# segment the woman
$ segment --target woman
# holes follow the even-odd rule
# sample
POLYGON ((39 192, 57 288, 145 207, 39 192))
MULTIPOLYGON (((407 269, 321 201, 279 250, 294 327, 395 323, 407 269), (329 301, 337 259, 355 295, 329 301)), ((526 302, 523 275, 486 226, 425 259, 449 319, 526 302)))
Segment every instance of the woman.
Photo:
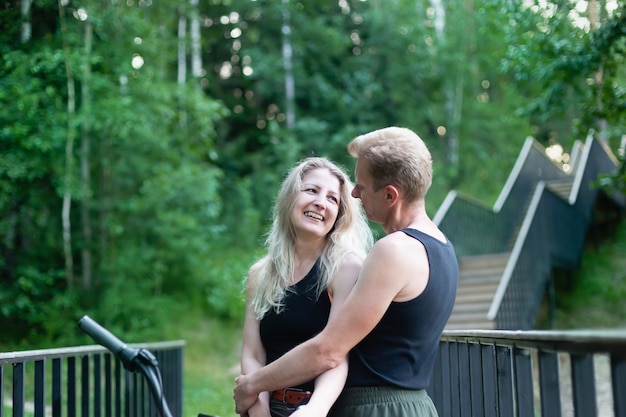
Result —
MULTIPOLYGON (((253 265, 248 272, 246 291, 246 316, 244 326, 241 365, 243 374, 253 371, 273 361, 295 346, 315 335, 324 328, 330 314, 334 314, 350 292, 358 276, 362 262, 373 240, 370 229, 357 201, 350 196, 352 185, 345 172, 326 158, 305 158, 290 170, 280 189, 273 211, 273 223, 266 242, 267 254, 253 265)), ((347 373, 347 357, 340 365, 324 373, 314 380, 296 387, 286 387, 282 390, 261 393, 257 401, 248 411, 248 417, 276 417, 313 415, 325 416, 343 388, 347 373)))

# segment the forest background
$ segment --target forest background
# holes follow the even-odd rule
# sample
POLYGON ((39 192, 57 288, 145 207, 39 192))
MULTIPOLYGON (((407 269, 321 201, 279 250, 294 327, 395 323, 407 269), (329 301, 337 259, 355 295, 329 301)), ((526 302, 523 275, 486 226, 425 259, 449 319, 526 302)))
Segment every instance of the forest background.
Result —
MULTIPOLYGON (((624 0, 331 0, 171 0, 2 0, 0 18, 0 351, 91 343, 76 329, 76 321, 86 313, 129 341, 169 340, 186 321, 204 317, 238 326, 243 315, 242 283, 249 265, 260 255, 274 197, 286 170, 303 156, 320 155, 334 159, 352 173, 354 165, 345 146, 357 134, 391 125, 407 126, 419 133, 433 152, 435 176, 426 207, 432 216, 449 190, 456 189, 491 206, 497 197, 527 136, 532 136, 550 149, 561 149, 559 162, 567 164, 567 151, 592 128, 618 156, 626 124, 626 5, 624 0)), ((624 187, 624 164, 618 173, 601 181, 608 187, 624 187)))
POLYGON ((285 171, 301 157, 324 154, 352 171, 353 164, 345 144, 358 133, 394 124, 417 130, 434 153, 435 177, 427 208, 432 215, 449 189, 458 189, 488 204, 495 200, 527 135, 546 145, 568 148, 593 128, 617 154, 624 133, 626 69, 624 63, 626 20, 624 2, 608 0, 585 2, 521 2, 498 0, 447 1, 167 1, 4 1, 0 16, 0 239, 0 296, 1 344, 15 347, 74 341, 68 327, 81 311, 101 318, 105 324, 138 337, 158 337, 158 322, 177 311, 198 308, 215 317, 236 321, 242 317, 241 283, 249 264, 260 255, 274 196, 285 171))

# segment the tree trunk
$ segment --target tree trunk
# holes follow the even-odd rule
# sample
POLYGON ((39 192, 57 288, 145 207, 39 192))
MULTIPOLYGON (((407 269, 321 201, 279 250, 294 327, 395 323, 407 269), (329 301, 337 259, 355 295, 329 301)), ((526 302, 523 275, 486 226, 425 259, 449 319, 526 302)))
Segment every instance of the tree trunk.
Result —
POLYGON ((178 33, 178 72, 177 81, 179 85, 185 84, 186 80, 186 73, 187 69, 186 60, 186 25, 187 23, 184 8, 179 8, 178 33))
POLYGON ((65 152, 65 171, 63 193, 62 220, 63 242, 65 264, 65 271, 68 288, 73 288, 74 284, 74 278, 70 216, 71 210, 72 188, 73 152, 75 136, 74 128, 75 106, 75 85, 72 66, 70 56, 70 50, 67 38, 68 37, 65 16, 65 10, 61 0, 59 0, 58 4, 63 45, 65 57, 65 62, 67 82, 67 132, 65 152))
MULTIPOLYGON (((458 105, 458 89, 454 86, 459 83, 458 74, 454 82, 444 81, 444 88, 446 124, 447 162, 451 167, 456 168, 458 164, 458 129, 456 125, 459 112, 458 105)), ((448 53, 447 48, 448 44, 446 36, 446 14, 445 7, 442 0, 431 0, 431 4, 434 11, 434 26, 439 46, 440 53, 448 53)))
POLYGON ((285 85, 286 117, 287 129, 292 130, 295 126, 295 85, 293 71, 293 57, 291 41, 290 10, 289 12, 289 0, 282 0, 283 5, 282 18, 282 51, 283 65, 285 73, 285 85))
POLYGON ((32 25, 30 15, 30 8, 33 0, 22 0, 21 3, 22 27, 21 36, 21 43, 27 43, 31 39, 32 31, 32 25))
POLYGON ((191 25, 190 29, 191 43, 191 56, 192 76, 198 78, 203 76, 202 59, 202 52, 201 41, 200 24, 198 14, 198 0, 190 0, 191 10, 191 14, 190 21, 191 25))
MULTIPOLYGON (((600 114, 603 114, 603 102, 602 95, 604 79, 603 67, 602 62, 594 75, 596 96, 596 102, 600 114)), ((594 0, 588 0, 588 16, 591 30, 596 31, 601 26, 599 4, 594 0)), ((596 121, 599 138, 606 142, 608 140, 606 132, 607 130, 607 121, 605 118, 601 118, 596 121)))
MULTIPOLYGON (((451 121, 451 133, 448 147, 449 157, 449 161, 456 174, 458 172, 459 160, 459 141, 462 119, 463 105, 465 86, 465 77, 467 69, 465 64, 457 61, 455 66, 456 68, 456 75, 454 81, 454 86, 450 86, 450 90, 454 92, 453 102, 453 106, 450 113, 451 121)), ((464 14, 465 19, 461 20, 461 28, 459 41, 462 52, 462 56, 470 58, 468 45, 469 45, 472 35, 469 22, 474 13, 472 0, 466 0, 465 3, 466 10, 464 14)))
POLYGON ((181 7, 179 9, 178 32, 178 76, 177 80, 178 84, 181 88, 179 90, 179 99, 180 103, 179 108, 179 127, 184 131, 187 125, 187 113, 186 113, 184 96, 185 92, 183 88, 186 82, 187 69, 186 54, 186 34, 187 22, 185 8, 181 7))
MULTIPOLYGON (((82 285, 84 290, 90 290, 92 286, 92 231, 90 211, 91 200, 90 151, 91 145, 90 128, 91 112, 90 79, 91 79, 91 65, 90 61, 92 49, 93 33, 93 27, 90 16, 85 22, 84 36, 85 48, 83 75, 83 80, 81 84, 81 100, 83 113, 85 117, 82 118, 81 129, 81 151, 80 155, 81 163, 81 217, 83 241, 82 250, 82 285)), ((88 13, 92 10, 90 1, 88 4, 88 13)))

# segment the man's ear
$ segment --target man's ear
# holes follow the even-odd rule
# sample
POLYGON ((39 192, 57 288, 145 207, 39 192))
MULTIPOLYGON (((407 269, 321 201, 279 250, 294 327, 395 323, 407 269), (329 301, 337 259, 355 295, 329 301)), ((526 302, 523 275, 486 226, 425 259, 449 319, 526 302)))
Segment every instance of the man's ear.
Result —
POLYGON ((398 200, 400 193, 398 188, 392 185, 389 185, 385 186, 385 199, 387 203, 391 206, 395 204, 398 200))

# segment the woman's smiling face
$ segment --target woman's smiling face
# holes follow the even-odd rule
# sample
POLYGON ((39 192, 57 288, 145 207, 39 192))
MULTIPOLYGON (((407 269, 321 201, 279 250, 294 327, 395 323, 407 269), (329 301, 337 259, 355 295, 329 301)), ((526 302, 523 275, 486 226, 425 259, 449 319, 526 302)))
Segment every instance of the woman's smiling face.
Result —
POLYGON ((339 210, 341 192, 339 179, 326 168, 319 168, 306 172, 302 179, 302 186, 300 192, 296 195, 296 200, 292 214, 292 222, 297 233, 308 232, 320 237, 325 237, 331 230, 336 221, 339 210))

